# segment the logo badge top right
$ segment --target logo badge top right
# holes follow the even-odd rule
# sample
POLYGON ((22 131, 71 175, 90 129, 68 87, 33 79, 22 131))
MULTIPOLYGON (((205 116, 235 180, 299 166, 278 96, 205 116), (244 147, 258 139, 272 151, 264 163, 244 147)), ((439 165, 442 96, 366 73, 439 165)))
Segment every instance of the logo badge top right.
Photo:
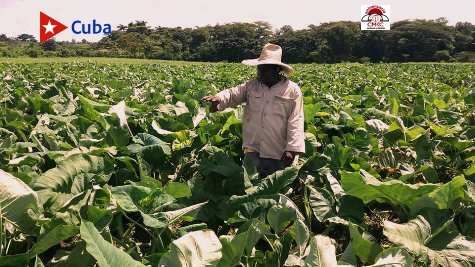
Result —
POLYGON ((390 5, 361 5, 361 30, 390 30, 390 5))

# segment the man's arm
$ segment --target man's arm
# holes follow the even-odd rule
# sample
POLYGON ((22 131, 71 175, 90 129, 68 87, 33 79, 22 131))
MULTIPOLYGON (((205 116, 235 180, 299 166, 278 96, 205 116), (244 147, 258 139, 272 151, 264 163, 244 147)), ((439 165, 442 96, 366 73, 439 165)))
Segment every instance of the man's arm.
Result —
POLYGON ((298 91, 298 96, 294 101, 293 99, 292 109, 291 113, 288 119, 287 128, 287 143, 285 151, 294 152, 291 154, 301 153, 305 153, 304 120, 303 97, 299 88, 298 91))
POLYGON ((221 111, 229 107, 234 107, 246 101, 246 94, 249 86, 249 82, 247 82, 237 86, 223 90, 215 95, 218 99, 219 100, 219 104, 217 106, 217 110, 221 111))

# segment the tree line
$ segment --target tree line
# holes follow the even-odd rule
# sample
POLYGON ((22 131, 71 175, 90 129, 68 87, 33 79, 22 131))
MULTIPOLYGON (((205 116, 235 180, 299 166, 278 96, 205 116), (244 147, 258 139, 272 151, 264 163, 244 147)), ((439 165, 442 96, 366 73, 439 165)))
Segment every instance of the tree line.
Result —
POLYGON ((13 39, 0 33, 0 56, 6 57, 27 56, 33 57, 46 56, 56 56, 69 57, 76 56, 99 57, 122 57, 195 61, 215 61, 238 62, 243 59, 257 57, 264 43, 271 42, 281 45, 284 51, 283 60, 290 63, 378 62, 435 61, 456 61, 475 62, 475 25, 468 22, 460 22, 449 26, 446 18, 438 18, 433 20, 405 20, 392 23, 390 31, 360 31, 360 22, 344 21, 323 23, 319 25, 310 25, 304 29, 295 30, 290 26, 284 26, 274 31, 268 22, 218 24, 192 28, 172 27, 151 27, 144 21, 136 21, 125 25, 121 25, 97 42, 79 41, 57 41, 51 39, 39 45, 34 35, 22 34, 13 39))

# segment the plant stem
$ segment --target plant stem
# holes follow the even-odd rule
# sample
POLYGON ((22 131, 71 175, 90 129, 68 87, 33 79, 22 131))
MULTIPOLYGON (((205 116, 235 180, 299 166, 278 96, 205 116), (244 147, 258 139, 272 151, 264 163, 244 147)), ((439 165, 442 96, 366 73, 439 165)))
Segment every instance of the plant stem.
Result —
POLYGON ((121 213, 129 220, 149 234, 152 238, 157 239, 159 239, 145 227, 138 222, 131 218, 124 212, 121 213))

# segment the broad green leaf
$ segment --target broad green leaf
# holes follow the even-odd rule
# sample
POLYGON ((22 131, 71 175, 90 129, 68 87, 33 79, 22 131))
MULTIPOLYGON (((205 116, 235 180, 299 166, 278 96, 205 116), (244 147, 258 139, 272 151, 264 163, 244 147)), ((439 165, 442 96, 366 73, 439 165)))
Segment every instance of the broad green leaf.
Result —
POLYGON ((447 104, 444 100, 436 98, 436 99, 433 100, 434 105, 439 109, 445 109, 447 108, 447 104))
POLYGON ((421 216, 417 216, 417 218, 410 221, 404 224, 397 224, 390 221, 384 221, 384 233, 388 238, 391 242, 404 246, 410 250, 418 254, 422 254, 426 249, 424 245, 426 241, 429 237, 431 232, 431 227, 425 218, 421 216))
POLYGON ((464 174, 468 176, 472 176, 475 175, 475 162, 473 163, 471 163, 469 168, 468 166, 468 168, 464 170, 464 174))
POLYGON ((102 113, 108 111, 110 107, 109 105, 103 104, 89 99, 79 94, 79 98, 81 106, 81 111, 87 119, 97 122, 101 125, 103 129, 108 130, 110 126, 109 125, 104 117, 102 113))
POLYGON ((119 207, 128 212, 139 211, 141 204, 141 200, 146 198, 151 195, 153 190, 147 187, 134 185, 126 185, 124 186, 118 186, 112 188, 112 197, 116 200, 119 207))
POLYGON ((168 227, 167 226, 167 224, 165 218, 155 218, 159 216, 152 216, 149 214, 140 211, 141 217, 142 215, 144 225, 148 227, 160 229, 168 227))
POLYGON ((245 156, 244 156, 242 164, 244 183, 244 187, 245 185, 246 191, 249 189, 253 190, 251 189, 253 185, 251 181, 257 181, 259 176, 258 172, 257 167, 249 157, 245 156))
POLYGON ((342 172, 342 185, 347 195, 348 194, 360 198, 365 204, 374 201, 385 203, 389 203, 395 206, 400 206, 404 205, 409 207, 413 203, 421 197, 428 195, 432 191, 436 190, 439 186, 435 184, 419 184, 421 185, 406 184, 398 180, 392 180, 381 182, 366 172, 362 171, 363 175, 358 173, 342 172))
POLYGON ((81 95, 79 95, 80 102, 82 103, 86 103, 91 107, 98 111, 99 112, 106 112, 109 110, 110 106, 111 105, 109 105, 92 100, 85 97, 81 95))
POLYGON ((284 265, 282 266, 289 267, 299 267, 304 265, 303 259, 302 258, 298 256, 293 254, 289 254, 288 257, 284 263, 284 265))
POLYGON ((408 128, 407 128, 406 132, 405 132, 407 136, 409 141, 412 141, 418 138, 426 132, 427 131, 423 128, 419 126, 415 125, 415 126, 408 128))
POLYGON ((433 266, 472 266, 475 261, 475 242, 467 239, 460 235, 457 236, 450 241, 444 249, 433 249, 425 245, 435 237, 431 235, 431 227, 425 218, 420 215, 406 223, 399 224, 388 221, 384 221, 384 228, 383 233, 393 243, 404 246, 406 248, 411 252, 421 257, 427 257, 433 266))
POLYGON ((37 194, 27 185, 23 181, 8 173, 0 169, 0 214, 16 225, 22 230, 26 232, 34 231, 35 226, 35 222, 27 213, 28 209, 32 209, 34 211, 38 211, 39 207, 39 202, 37 194))
POLYGON ((15 144, 18 139, 18 137, 11 131, 7 129, 0 127, 0 148, 5 148, 9 147, 14 144, 15 144))
POLYGON ((154 158, 161 155, 165 155, 170 156, 171 154, 171 149, 169 144, 161 140, 157 137, 146 133, 139 133, 134 140, 137 143, 128 146, 129 150, 133 153, 141 153, 146 160, 150 162, 156 162, 154 158))
POLYGON ((129 130, 123 127, 113 125, 107 130, 105 140, 107 144, 119 147, 127 146, 130 142, 130 135, 131 135, 129 130))
POLYGON ((70 251, 59 251, 55 256, 52 261, 54 260, 55 266, 60 267, 78 267, 93 266, 96 262, 94 258, 86 251, 86 246, 85 241, 81 240, 76 243, 75 247, 70 251))
POLYGON ((307 185, 308 193, 309 191, 308 201, 311 208, 315 216, 320 222, 324 222, 328 218, 334 216, 336 213, 334 209, 335 204, 333 199, 330 193, 324 188, 316 188, 310 185, 307 185))
POLYGON ((297 218, 303 221, 305 220, 305 218, 295 203, 288 197, 282 194, 278 194, 278 199, 277 203, 280 205, 294 210, 297 216, 297 218))
POLYGON ((13 267, 24 266, 28 266, 28 262, 30 261, 30 257, 25 253, 23 254, 2 256, 0 256, 0 267, 13 267))
POLYGON ((231 116, 230 115, 221 129, 219 133, 221 135, 228 131, 230 131, 229 130, 231 126, 240 124, 242 122, 238 119, 237 119, 235 115, 233 113, 231 116))
POLYGON ((351 244, 353 252, 365 263, 373 263, 378 253, 380 253, 382 250, 381 246, 375 241, 374 237, 367 233, 363 231, 361 231, 359 226, 350 222, 349 227, 351 239, 351 244))
POLYGON ((454 220, 457 224, 458 229, 460 229, 461 234, 462 234, 473 239, 475 239, 475 208, 472 206, 461 210, 457 215, 454 220))
POLYGON ((429 133, 425 133, 418 138, 414 140, 413 144, 416 151, 417 158, 415 159, 419 162, 424 162, 425 160, 429 160, 433 155, 433 145, 429 136, 429 133))
POLYGON ((206 111, 205 109, 200 107, 198 110, 197 114, 193 116, 192 120, 193 122, 193 126, 196 127, 197 127, 202 120, 206 117, 206 111))
POLYGON ((345 193, 339 182, 336 177, 335 177, 331 174, 330 170, 326 170, 328 171, 324 171, 324 175, 333 193, 333 194, 336 198, 340 198, 341 196, 345 195, 345 193))
POLYGON ((166 216, 159 216, 158 211, 162 209, 166 205, 173 203, 175 199, 169 195, 164 193, 159 189, 152 190, 152 189, 146 187, 134 185, 127 185, 123 186, 112 187, 112 196, 117 202, 118 206, 126 212, 140 212, 143 218, 145 225, 155 228, 162 228, 166 227, 166 216))
POLYGON ((165 186, 164 188, 165 192, 166 192, 176 198, 188 197, 191 196, 191 191, 189 187, 186 183, 172 182, 168 182, 165 186))
POLYGON ((237 180, 240 175, 242 169, 239 165, 235 163, 233 159, 228 156, 225 151, 217 147, 211 146, 206 146, 201 151, 202 155, 202 159, 199 167, 203 175, 207 176, 212 175, 216 173, 226 177, 231 177, 237 180))
POLYGON ((293 234, 293 237, 295 240, 299 249, 299 255, 301 255, 304 253, 305 247, 310 236, 310 233, 308 228, 304 221, 303 221, 299 219, 295 220, 292 226, 291 230, 293 234))
POLYGON ((472 92, 464 97, 464 100, 466 104, 473 105, 475 106, 475 93, 472 89, 472 92))
POLYGON ((422 115, 427 115, 426 112, 427 107, 425 99, 425 95, 421 92, 419 92, 415 97, 414 101, 413 114, 412 114, 413 116, 422 115))
POLYGON ((176 135, 176 132, 169 131, 161 128, 159 124, 154 120, 151 125, 154 130, 160 135, 176 135))
POLYGON ((430 127, 430 128, 436 135, 444 137, 451 136, 456 133, 457 133, 463 129, 458 125, 449 126, 445 125, 440 125, 433 123, 429 123, 430 127))
POLYGON ((220 267, 236 266, 239 262, 244 253, 250 254, 252 250, 261 237, 269 231, 269 226, 258 220, 254 219, 255 220, 250 221, 249 226, 245 231, 239 232, 234 236, 220 236, 220 240, 222 245, 222 257, 218 265, 220 267))
POLYGON ((389 128, 389 126, 385 123, 382 121, 378 119, 369 119, 371 120, 367 120, 366 123, 368 126, 374 130, 379 133, 383 133, 387 131, 389 128))
POLYGON ((218 263, 222 255, 221 251, 222 247, 220 241, 216 235, 212 230, 201 230, 197 231, 191 232, 173 241, 170 246, 170 251, 161 258, 158 266, 163 267, 191 267, 214 266, 218 263))
POLYGON ((434 168, 433 166, 426 164, 428 165, 422 165, 420 168, 425 178, 428 182, 435 183, 439 181, 438 173, 437 172, 434 168))
POLYGON ((344 195, 346 196, 342 196, 339 200, 338 215, 343 218, 352 219, 352 221, 356 221, 358 222, 362 221, 366 207, 362 200, 356 197, 348 195, 344 195))
POLYGON ((192 205, 191 206, 176 210, 159 213, 162 215, 167 219, 167 223, 169 224, 175 220, 181 217, 190 213, 195 212, 201 208, 209 202, 207 201, 204 202, 192 205))
POLYGON ((205 223, 198 223, 189 225, 186 226, 180 227, 177 231, 180 236, 182 236, 188 233, 189 232, 201 230, 203 230, 207 228, 207 224, 205 223))
POLYGON ((316 152, 306 160, 301 169, 308 170, 311 172, 318 172, 321 168, 325 166, 330 162, 331 158, 327 155, 316 152))
POLYGON ((354 155, 351 152, 351 147, 342 144, 334 138, 333 140, 334 142, 326 146, 325 150, 325 154, 329 156, 331 159, 329 163, 330 163, 330 168, 335 172, 339 170, 339 169, 343 169, 347 163, 351 161, 351 157, 354 155))
POLYGON ((156 121, 152 121, 152 127, 161 137, 165 141, 172 143, 172 150, 175 151, 180 150, 186 147, 190 147, 193 143, 194 139, 197 135, 195 131, 191 130, 182 130, 175 132, 166 130, 161 128, 156 121))
MULTIPOLYGON (((113 214, 111 210, 106 210, 108 209, 98 207, 98 206, 89 205, 87 206, 82 207, 82 211, 83 213, 82 218, 87 220, 93 223, 100 231, 106 227, 110 223, 113 218, 113 214)), ((97 197, 97 192, 96 195, 97 197)))
POLYGON ((99 267, 105 267, 128 266, 133 267, 144 266, 143 264, 135 260, 129 255, 125 252, 108 242, 103 238, 95 227, 93 223, 86 221, 82 221, 80 228, 81 237, 86 243, 86 248, 87 252, 93 256, 96 260, 99 267))
POLYGON ((293 221, 297 218, 296 214, 294 210, 287 207, 279 206, 281 205, 277 205, 270 208, 267 213, 267 220, 271 226, 275 233, 279 233, 283 230, 293 221))
POLYGON ((383 250, 376 258, 375 263, 365 267, 383 267, 381 266, 388 267, 412 267, 414 260, 412 256, 402 248, 395 247, 383 250))
POLYGON ((280 192, 289 185, 296 179, 299 170, 295 167, 289 167, 283 170, 280 170, 268 176, 261 181, 249 194, 241 196, 232 196, 230 199, 232 203, 243 203, 262 196, 276 194, 280 192))
POLYGON ((78 232, 78 227, 74 225, 59 225, 52 229, 42 236, 40 236, 37 242, 33 246, 29 253, 30 257, 34 257, 34 256, 42 253, 51 247, 77 234, 78 232))
POLYGON ((37 190, 48 189, 56 192, 71 193, 71 188, 77 176, 81 174, 90 173, 98 173, 105 170, 108 167, 103 158, 95 156, 85 155, 73 155, 65 160, 56 167, 47 171, 37 178, 32 184, 33 189, 37 190))
POLYGON ((320 235, 316 235, 311 239, 310 243, 309 254, 305 257, 304 264, 305 267, 336 267, 337 263, 335 251, 335 247, 332 241, 328 236, 320 235))
POLYGON ((10 165, 27 165, 32 166, 36 165, 41 162, 43 162, 42 156, 36 153, 30 153, 10 160, 8 163, 10 165))
MULTIPOLYGON (((319 110, 320 112, 321 106, 322 105, 310 103, 304 105, 304 119, 306 123, 312 123, 314 120, 315 115, 319 116, 323 116, 321 117, 325 116, 322 114, 316 115, 319 110)), ((329 113, 328 115, 330 115, 329 113)))
POLYGON ((111 106, 109 110, 108 111, 109 114, 116 114, 119 119, 120 126, 123 127, 129 128, 127 121, 127 117, 126 112, 127 108, 125 102, 126 101, 120 101, 118 104, 111 106))
POLYGON ((357 266, 358 260, 356 255, 353 250, 351 242, 350 242, 341 255, 338 260, 338 266, 341 267, 352 267, 357 266))
POLYGON ((177 101, 175 105, 171 104, 163 104, 159 105, 158 109, 159 111, 168 115, 171 115, 178 116, 185 113, 188 113, 189 111, 185 103, 180 101, 177 101))
POLYGON ((425 208, 450 209, 455 208, 455 205, 465 200, 465 191, 464 193, 465 180, 463 176, 456 176, 449 182, 440 186, 440 187, 420 198, 414 203, 410 206, 412 214, 416 214, 420 209, 425 208))
POLYGON ((78 232, 78 227, 73 225, 59 225, 49 231, 45 234, 39 237, 37 242, 32 246, 31 250, 23 254, 14 255, 8 256, 0 256, 0 267, 13 266, 28 266, 27 262, 31 259, 44 252, 63 241, 77 234, 78 232))
POLYGON ((396 121, 392 121, 388 129, 384 134, 384 141, 387 141, 391 143, 395 143, 396 141, 400 139, 404 139, 404 136, 405 128, 396 121))
POLYGON ((321 147, 322 145, 318 140, 316 136, 312 133, 306 132, 304 133, 305 137, 305 155, 313 155, 316 153, 317 149, 321 147))
POLYGON ((397 116, 399 112, 400 102, 398 98, 394 96, 389 97, 390 107, 391 114, 397 116))
POLYGON ((151 189, 146 187, 135 185, 128 185, 124 186, 112 187, 112 195, 120 208, 127 212, 140 212, 144 220, 144 224, 150 227, 157 228, 164 228, 170 223, 181 217, 190 213, 198 211, 202 207, 206 205, 207 201, 179 209, 167 211, 162 211, 164 207, 174 202, 176 200, 170 195, 160 190, 162 189, 151 189))

